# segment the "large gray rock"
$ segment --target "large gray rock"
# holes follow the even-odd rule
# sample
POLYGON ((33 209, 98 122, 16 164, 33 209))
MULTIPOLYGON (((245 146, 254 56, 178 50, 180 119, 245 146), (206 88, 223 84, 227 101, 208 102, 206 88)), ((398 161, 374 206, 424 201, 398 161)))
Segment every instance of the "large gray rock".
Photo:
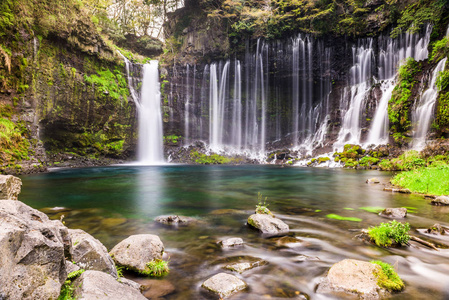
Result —
POLYGON ((10 175, 0 175, 0 200, 17 200, 21 189, 22 182, 20 178, 10 175))
POLYGON ((110 275, 99 271, 90 270, 83 273, 79 278, 74 281, 73 285, 75 288, 74 295, 77 300, 90 300, 94 299, 99 300, 146 300, 139 290, 126 284, 122 284, 110 275))
POLYGON ((405 218, 407 215, 407 208, 402 207, 400 208, 386 208, 381 212, 378 214, 381 216, 393 218, 397 219, 398 218, 405 218))
POLYGON ((109 274, 116 278, 118 277, 115 265, 106 248, 101 242, 81 229, 69 229, 69 233, 72 241, 73 257, 74 262, 81 268, 87 270, 96 270, 108 273, 109 274))
POLYGON ((252 214, 248 219, 248 225, 252 226, 260 231, 264 234, 269 235, 276 235, 285 234, 289 232, 289 226, 281 220, 270 215, 266 214, 252 214))
POLYGON ((330 269, 327 276, 319 285, 317 291, 318 293, 339 292, 344 292, 350 294, 356 294, 363 299, 375 299, 379 298, 387 292, 378 286, 377 282, 378 280, 374 273, 381 271, 381 267, 378 265, 363 261, 348 259, 346 259, 333 265, 330 269))
POLYGON ((142 272, 146 270, 146 264, 153 259, 162 259, 164 247, 162 242, 158 236, 150 234, 141 234, 139 235, 133 235, 120 242, 110 252, 115 262, 132 270, 142 272))
POLYGON ((65 261, 65 256, 71 261, 71 243, 67 228, 59 221, 52 221, 44 214, 16 200, 5 200, 0 202, 0 299, 57 299, 59 295, 61 286, 67 275, 65 261))
POLYGON ((213 293, 217 294, 221 298, 225 298, 230 296, 235 293, 244 289, 248 286, 246 283, 235 276, 225 273, 219 273, 208 279, 202 284, 202 287, 213 293))
POLYGON ((436 205, 445 205, 445 206, 449 205, 449 196, 440 196, 438 197, 437 197, 431 201, 431 204, 436 205))

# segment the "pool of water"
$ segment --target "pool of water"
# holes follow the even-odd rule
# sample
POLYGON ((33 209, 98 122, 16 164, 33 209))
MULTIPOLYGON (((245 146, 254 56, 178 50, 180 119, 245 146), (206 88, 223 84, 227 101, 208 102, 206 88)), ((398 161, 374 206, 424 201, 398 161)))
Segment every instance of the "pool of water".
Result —
POLYGON ((165 299, 205 299, 209 296, 202 293, 201 284, 208 278, 223 271, 225 262, 239 256, 251 256, 265 259, 269 264, 236 275, 248 283, 249 288, 230 299, 291 298, 305 296, 311 299, 329 299, 333 296, 315 293, 316 285, 334 263, 346 258, 365 260, 380 260, 393 264, 406 285, 404 292, 391 296, 395 299, 449 299, 449 251, 444 240, 433 239, 441 249, 436 251, 417 246, 394 249, 383 249, 354 238, 357 230, 390 221, 360 207, 409 207, 408 221, 412 227, 411 233, 425 239, 430 239, 416 232, 416 228, 427 228, 436 223, 449 226, 449 208, 430 205, 422 196, 391 193, 383 191, 383 185, 366 185, 366 179, 376 177, 386 184, 392 173, 374 171, 266 166, 203 166, 168 165, 164 166, 119 166, 96 168, 55 170, 45 174, 22 176, 23 186, 19 199, 29 205, 45 212, 53 219, 63 219, 68 227, 83 229, 100 240, 110 249, 121 240, 133 234, 148 233, 159 235, 165 246, 172 272, 163 279, 176 287, 165 299), (290 226, 290 235, 299 238, 301 242, 292 247, 279 246, 274 238, 263 238, 245 225, 247 218, 254 210, 258 192, 262 193, 274 214, 290 226), (174 214, 197 217, 201 222, 197 225, 173 228, 156 224, 153 220, 158 215, 174 214), (223 251, 215 242, 225 237, 240 237, 246 242, 243 248, 223 251), (343 221, 326 218, 328 214, 361 218, 360 222, 343 221), (311 260, 301 260, 302 255, 315 258, 311 260))

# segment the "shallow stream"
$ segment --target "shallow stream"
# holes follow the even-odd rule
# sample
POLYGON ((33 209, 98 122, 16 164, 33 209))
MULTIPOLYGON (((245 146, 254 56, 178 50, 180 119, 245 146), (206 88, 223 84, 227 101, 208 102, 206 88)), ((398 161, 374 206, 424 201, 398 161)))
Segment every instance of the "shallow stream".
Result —
POLYGON ((265 166, 124 166, 80 169, 63 169, 44 174, 22 176, 23 188, 19 199, 29 205, 45 212, 53 219, 63 219, 68 227, 83 229, 104 243, 109 250, 120 241, 132 234, 149 233, 159 235, 165 246, 172 272, 161 280, 161 286, 173 285, 175 290, 163 298, 168 299, 207 299, 207 295, 202 292, 201 283, 213 275, 222 272, 232 273, 221 268, 235 256, 251 256, 265 259, 269 264, 236 275, 248 283, 249 289, 235 295, 230 299, 261 299, 290 298, 333 299, 341 296, 316 294, 316 285, 334 263, 346 258, 365 260, 381 260, 394 265, 406 285, 404 292, 392 295, 392 299, 449 299, 449 248, 449 241, 418 234, 416 228, 427 228, 436 223, 449 226, 449 207, 433 206, 423 196, 398 194, 383 191, 383 185, 367 185, 366 179, 376 177, 386 184, 392 173, 373 171, 265 166), (390 221, 360 207, 407 207, 409 211, 406 221, 410 223, 412 234, 439 244, 439 252, 414 244, 410 247, 383 249, 354 238, 356 230, 390 221), (290 236, 300 238, 300 242, 281 246, 275 238, 263 238, 245 225, 247 217, 254 212, 258 191, 268 198, 269 209, 290 226, 290 236), (156 216, 169 214, 197 217, 201 223, 185 227, 170 227, 157 224, 153 221, 156 216), (241 237, 245 242, 245 247, 223 251, 215 242, 226 237, 241 237), (328 214, 361 218, 360 222, 327 219, 328 214))

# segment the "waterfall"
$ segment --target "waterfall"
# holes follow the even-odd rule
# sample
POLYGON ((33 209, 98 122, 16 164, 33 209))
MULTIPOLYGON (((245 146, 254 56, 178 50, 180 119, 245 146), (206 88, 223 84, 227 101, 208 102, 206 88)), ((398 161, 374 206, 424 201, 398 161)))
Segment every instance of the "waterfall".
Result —
POLYGON ((233 103, 232 122, 232 136, 231 134, 232 139, 232 143, 237 149, 241 149, 242 143, 242 114, 241 91, 241 70, 240 61, 236 60, 235 63, 234 87, 233 103))
POLYGON ((138 107, 139 132, 138 143, 138 158, 140 163, 145 164, 159 164, 164 162, 163 151, 163 135, 162 124, 161 103, 158 66, 158 61, 153 60, 143 66, 143 73, 141 95, 141 101, 138 107))
POLYGON ((419 150, 424 149, 426 136, 429 130, 432 119, 432 116, 434 112, 434 108, 438 95, 438 90, 436 86, 436 81, 439 74, 441 72, 444 70, 447 58, 443 58, 437 65, 433 71, 428 89, 423 92, 419 100, 416 104, 415 109, 412 114, 412 122, 415 126, 413 145, 414 149, 419 150))
POLYGON ((190 102, 191 100, 190 95, 190 91, 191 87, 189 74, 190 72, 190 67, 187 63, 186 74, 186 84, 185 89, 186 97, 184 111, 185 115, 184 116, 184 131, 185 129, 184 136, 184 140, 185 138, 184 144, 188 144, 190 135, 189 136, 190 114, 190 106, 191 106, 190 102))
POLYGON ((350 87, 346 87, 343 94, 349 96, 342 99, 342 104, 349 100, 348 104, 342 107, 343 124, 342 124, 335 147, 341 147, 347 143, 360 143, 361 133, 361 120, 365 97, 370 87, 369 81, 372 77, 372 73, 373 47, 372 49, 373 40, 370 39, 360 41, 358 46, 352 48, 353 58, 353 66, 351 67, 349 76, 350 82, 350 87))
POLYGON ((119 54, 123 59, 125 63, 125 68, 127 76, 128 88, 130 92, 130 94, 137 107, 138 105, 139 107, 140 103, 138 99, 137 93, 134 87, 135 87, 136 83, 135 85, 134 79, 131 75, 131 70, 133 69, 133 65, 121 52, 117 50, 117 51, 119 54))

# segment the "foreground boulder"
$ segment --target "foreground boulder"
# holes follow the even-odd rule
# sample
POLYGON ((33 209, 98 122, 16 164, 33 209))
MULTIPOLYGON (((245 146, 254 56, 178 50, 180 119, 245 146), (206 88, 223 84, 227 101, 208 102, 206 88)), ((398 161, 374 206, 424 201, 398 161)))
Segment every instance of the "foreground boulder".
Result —
POLYGON ((221 298, 225 298, 231 296, 239 291, 243 290, 247 287, 246 283, 235 276, 225 273, 219 273, 208 279, 202 284, 202 287, 211 292, 217 294, 221 298))
POLYGON ((44 214, 16 200, 5 200, 0 202, 0 295, 0 299, 57 299, 60 293, 60 289, 65 280, 67 275, 65 261, 65 256, 71 261, 71 243, 67 228, 59 221, 52 221, 44 214))
POLYGON ((163 243, 157 235, 147 234, 141 234, 137 235, 133 235, 122 241, 113 248, 110 253, 116 263, 138 272, 145 272, 147 268, 146 264, 154 259, 162 259, 164 248, 163 243))
POLYGON ((108 300, 112 299, 129 300, 146 300, 147 298, 143 296, 139 290, 130 286, 127 284, 122 284, 110 275, 103 272, 90 270, 85 272, 77 279, 73 283, 74 288, 75 286, 74 298, 80 300, 85 299, 108 300))
POLYGON ((445 205, 445 206, 449 205, 449 196, 440 196, 438 197, 437 197, 431 201, 431 204, 434 205, 445 205))
POLYGON ((350 294, 355 294, 363 299, 377 299, 383 296, 386 292, 386 290, 379 287, 378 284, 378 279, 374 273, 381 271, 381 267, 372 263, 363 261, 348 259, 346 259, 333 265, 330 269, 327 276, 319 285, 317 291, 319 293, 342 292, 350 294))
POLYGON ((0 175, 0 200, 17 200, 21 189, 22 182, 20 178, 10 175, 0 175))
POLYGON ((395 219, 400 218, 405 218, 407 215, 407 208, 402 207, 400 208, 385 208, 381 213, 380 211, 379 215, 384 217, 395 218, 395 219))
POLYGON ((74 262, 81 268, 87 270, 96 270, 108 273, 109 274, 116 278, 118 277, 115 265, 106 248, 101 242, 81 229, 69 229, 69 233, 72 241, 73 257, 74 262))
POLYGON ((289 232, 289 226, 281 220, 273 216, 266 214, 252 214, 248 219, 247 223, 252 227, 257 229, 264 234, 269 235, 278 235, 285 234, 289 232))

